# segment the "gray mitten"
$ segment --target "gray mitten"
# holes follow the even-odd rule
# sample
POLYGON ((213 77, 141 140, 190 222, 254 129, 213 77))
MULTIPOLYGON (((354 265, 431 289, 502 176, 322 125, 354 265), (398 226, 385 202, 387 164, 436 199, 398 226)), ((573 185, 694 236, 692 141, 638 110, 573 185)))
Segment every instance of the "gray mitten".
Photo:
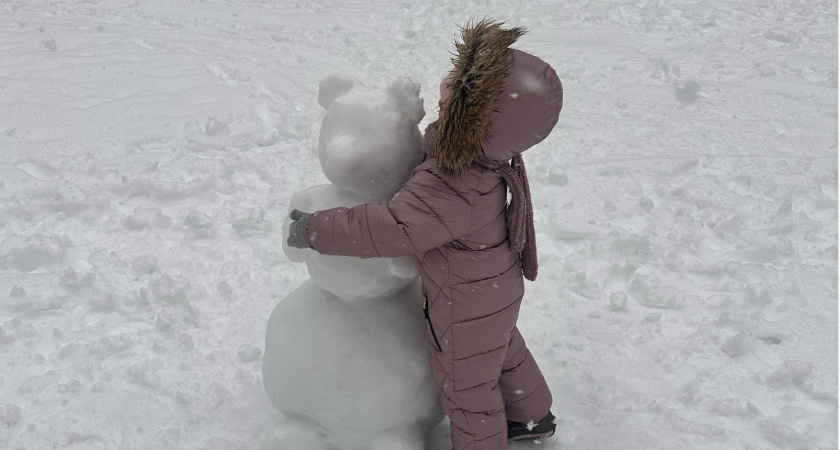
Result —
POLYGON ((287 239, 287 243, 290 247, 303 249, 306 248, 310 248, 310 244, 306 241, 305 234, 306 224, 313 214, 300 211, 294 208, 289 215, 292 220, 289 230, 289 236, 287 239))

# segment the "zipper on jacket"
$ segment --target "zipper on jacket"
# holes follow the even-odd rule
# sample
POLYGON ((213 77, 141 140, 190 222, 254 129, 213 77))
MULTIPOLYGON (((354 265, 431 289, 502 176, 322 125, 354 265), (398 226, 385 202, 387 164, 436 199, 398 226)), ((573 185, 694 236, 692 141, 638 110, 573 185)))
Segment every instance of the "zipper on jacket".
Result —
POLYGON ((438 340, 432 324, 428 310, 428 297, 424 297, 424 301, 423 310, 425 318, 428 322, 431 333, 438 350, 442 352, 442 348, 438 340))

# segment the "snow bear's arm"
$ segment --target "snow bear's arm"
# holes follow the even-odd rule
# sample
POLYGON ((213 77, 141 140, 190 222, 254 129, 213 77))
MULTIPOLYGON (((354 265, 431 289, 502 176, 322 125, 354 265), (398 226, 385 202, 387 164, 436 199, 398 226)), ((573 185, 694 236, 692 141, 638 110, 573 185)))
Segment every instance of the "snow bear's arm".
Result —
POLYGON ((387 204, 377 203, 367 203, 351 208, 335 208, 317 212, 307 223, 306 238, 313 249, 323 254, 362 257, 394 257, 407 255, 432 249, 448 243, 466 234, 471 216, 471 205, 467 198, 436 174, 428 170, 421 170, 411 177, 404 187, 387 204))

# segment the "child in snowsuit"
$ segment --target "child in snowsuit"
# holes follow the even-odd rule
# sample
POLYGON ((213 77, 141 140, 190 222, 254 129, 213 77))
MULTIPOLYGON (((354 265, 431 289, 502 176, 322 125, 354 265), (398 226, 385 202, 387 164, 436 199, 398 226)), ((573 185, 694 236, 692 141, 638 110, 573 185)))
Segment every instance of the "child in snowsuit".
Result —
POLYGON ((538 272, 530 195, 520 153, 543 140, 556 124, 562 104, 562 86, 554 70, 539 58, 509 47, 525 32, 520 28, 503 29, 500 23, 483 21, 465 28, 453 60, 454 68, 441 85, 441 111, 439 120, 429 125, 425 134, 426 160, 415 168, 406 184, 387 204, 367 203, 351 208, 336 208, 309 214, 293 210, 288 244, 302 248, 308 247, 323 254, 362 257, 395 257, 414 254, 421 274, 432 364, 444 407, 450 419, 452 444, 455 450, 494 450, 507 448, 507 441, 551 436, 554 431, 550 390, 516 326, 526 278, 534 280, 538 272), (511 191, 511 203, 507 204, 508 187, 511 191))

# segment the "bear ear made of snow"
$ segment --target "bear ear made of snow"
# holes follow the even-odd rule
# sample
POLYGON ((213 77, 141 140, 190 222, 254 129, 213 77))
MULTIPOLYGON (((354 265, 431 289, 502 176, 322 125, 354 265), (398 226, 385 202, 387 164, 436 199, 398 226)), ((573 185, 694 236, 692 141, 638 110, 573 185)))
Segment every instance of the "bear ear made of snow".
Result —
POLYGON ((352 89, 356 85, 361 83, 359 81, 349 77, 341 75, 331 75, 321 80, 319 84, 318 102, 324 109, 328 109, 336 99, 342 96, 352 89))
POLYGON ((401 77, 394 80, 386 90, 389 96, 401 106, 401 110, 407 115, 406 117, 415 124, 419 123, 425 115, 423 103, 423 99, 419 97, 420 89, 420 84, 413 82, 409 77, 401 77))

